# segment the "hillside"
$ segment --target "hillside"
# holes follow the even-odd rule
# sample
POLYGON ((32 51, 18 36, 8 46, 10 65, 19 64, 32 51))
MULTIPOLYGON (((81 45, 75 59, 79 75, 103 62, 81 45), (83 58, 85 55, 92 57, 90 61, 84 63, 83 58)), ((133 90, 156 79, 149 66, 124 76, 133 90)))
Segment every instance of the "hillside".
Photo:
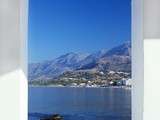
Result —
POLYGON ((85 76, 91 76, 94 80, 94 77, 101 76, 99 73, 109 74, 107 73, 110 71, 131 73, 131 46, 130 42, 127 42, 123 44, 115 47, 109 50, 102 50, 95 53, 89 54, 82 54, 72 53, 68 53, 57 58, 53 60, 46 61, 41 63, 33 63, 29 64, 29 80, 32 81, 36 81, 40 80, 43 81, 52 80, 57 80, 60 78, 62 78, 67 75, 68 77, 73 76, 79 76, 80 78, 80 75, 85 76))

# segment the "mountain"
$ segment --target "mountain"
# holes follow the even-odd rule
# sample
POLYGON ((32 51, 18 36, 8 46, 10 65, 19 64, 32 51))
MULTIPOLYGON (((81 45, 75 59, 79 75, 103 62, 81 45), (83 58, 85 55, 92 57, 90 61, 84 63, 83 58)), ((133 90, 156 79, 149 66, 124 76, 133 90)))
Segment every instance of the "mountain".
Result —
POLYGON ((131 43, 129 42, 127 42, 123 44, 114 48, 113 48, 107 52, 98 60, 97 65, 98 69, 104 71, 116 71, 131 72, 131 43))
POLYGON ((129 42, 127 42, 119 46, 113 48, 107 51, 100 51, 95 54, 91 54, 90 56, 86 57, 81 64, 80 70, 84 69, 82 70, 91 69, 95 69, 99 71, 105 71, 103 72, 112 71, 118 71, 131 72, 131 43, 129 42))
POLYGON ((87 56, 85 59, 80 62, 78 70, 79 69, 80 70, 87 69, 91 69, 95 67, 97 62, 99 59, 100 58, 108 51, 106 50, 103 50, 96 52, 87 56))
POLYGON ((72 53, 68 53, 66 54, 61 56, 53 60, 47 61, 40 63, 33 63, 29 64, 29 80, 47 79, 53 78, 61 74, 66 71, 71 71, 77 68, 80 61, 84 60, 88 55, 89 54, 80 54, 72 53))
POLYGON ((82 54, 72 53, 68 53, 57 58, 53 60, 47 61, 40 63, 33 63, 29 64, 29 80, 47 80, 55 78, 62 74, 66 72, 83 71, 83 72, 87 71, 101 71, 105 72, 110 71, 116 71, 131 72, 131 43, 129 42, 127 42, 123 44, 113 48, 109 50, 103 50, 96 52, 92 54, 82 54))
POLYGON ((106 52, 106 54, 104 54, 104 58, 106 56, 115 56, 113 55, 122 56, 131 56, 131 42, 127 41, 129 42, 126 42, 123 44, 113 48, 106 52))

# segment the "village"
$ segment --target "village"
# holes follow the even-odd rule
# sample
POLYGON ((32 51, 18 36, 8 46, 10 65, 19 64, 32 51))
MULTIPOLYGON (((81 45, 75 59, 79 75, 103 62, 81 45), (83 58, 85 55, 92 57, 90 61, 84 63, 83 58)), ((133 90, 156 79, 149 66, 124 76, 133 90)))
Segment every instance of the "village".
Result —
MULTIPOLYGON (((126 86, 127 87, 131 87, 131 84, 132 80, 130 79, 121 79, 123 80, 110 81, 109 83, 105 81, 98 82, 100 83, 98 84, 97 85, 95 81, 87 81, 87 83, 85 82, 79 83, 81 84, 74 83, 74 82, 66 86, 71 87, 117 87, 115 86, 119 87, 123 87, 126 86)), ((63 85, 58 85, 61 86, 63 87, 63 85)))
POLYGON ((105 72, 100 71, 92 72, 87 72, 78 71, 80 72, 71 71, 73 72, 69 71, 71 72, 66 72, 59 76, 59 77, 45 81, 44 80, 34 81, 33 81, 29 84, 33 85, 44 86, 63 87, 126 87, 131 87, 132 82, 131 78, 131 74, 126 72, 117 72, 113 71, 105 72))

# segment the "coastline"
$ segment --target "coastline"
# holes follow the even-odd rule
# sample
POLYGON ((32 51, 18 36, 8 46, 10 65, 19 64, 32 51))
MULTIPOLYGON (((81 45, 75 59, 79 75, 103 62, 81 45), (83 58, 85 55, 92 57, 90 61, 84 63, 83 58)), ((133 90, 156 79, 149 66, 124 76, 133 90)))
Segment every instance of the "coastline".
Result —
POLYGON ((50 85, 46 86, 42 85, 30 85, 27 87, 32 88, 88 88, 86 89, 91 88, 97 88, 95 89, 102 88, 117 88, 130 89, 131 91, 132 87, 130 86, 110 86, 102 87, 96 86, 98 87, 94 86, 90 87, 86 86, 85 87, 81 86, 75 86, 77 87, 73 86, 60 86, 50 85))

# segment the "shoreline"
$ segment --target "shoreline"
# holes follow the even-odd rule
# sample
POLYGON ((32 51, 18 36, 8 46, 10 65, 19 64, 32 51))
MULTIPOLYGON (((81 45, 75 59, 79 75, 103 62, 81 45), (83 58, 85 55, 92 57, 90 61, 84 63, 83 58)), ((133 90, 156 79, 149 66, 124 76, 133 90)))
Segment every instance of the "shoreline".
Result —
POLYGON ((52 85, 46 86, 34 85, 30 85, 27 87, 32 88, 121 88, 128 89, 132 89, 132 87, 130 86, 114 86, 100 87, 96 86, 98 87, 93 86, 91 87, 84 86, 86 87, 81 86, 83 87, 79 86, 56 86, 52 85))

